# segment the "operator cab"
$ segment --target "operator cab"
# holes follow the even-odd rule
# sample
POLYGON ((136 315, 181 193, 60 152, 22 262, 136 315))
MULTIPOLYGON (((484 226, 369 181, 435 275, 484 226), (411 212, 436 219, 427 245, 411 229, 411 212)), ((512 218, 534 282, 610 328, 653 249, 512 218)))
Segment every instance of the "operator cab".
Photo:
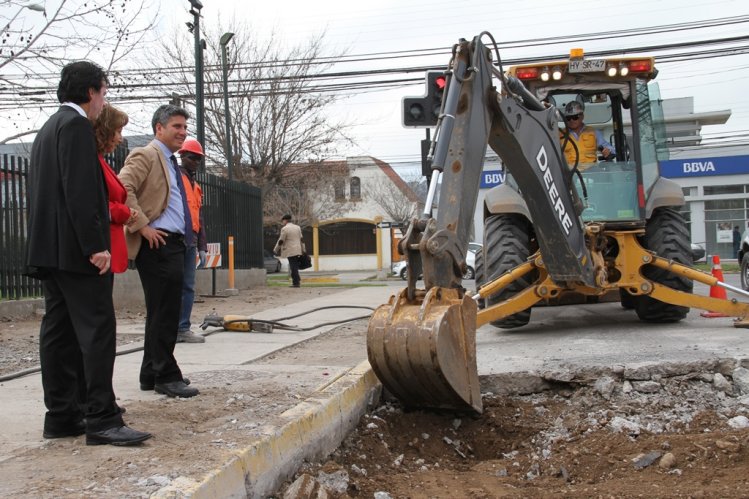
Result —
POLYGON ((639 58, 585 59, 581 50, 573 49, 570 59, 509 68, 508 74, 521 80, 533 95, 559 110, 560 145, 567 151, 566 160, 570 169, 574 171, 573 182, 584 204, 582 220, 618 223, 645 223, 645 198, 659 177, 658 160, 668 159, 663 119, 657 84, 649 82, 657 75, 652 58, 639 58), (587 157, 568 144, 570 133, 564 120, 564 110, 571 103, 578 103, 573 107, 584 110, 584 124, 597 132, 616 151, 605 162, 599 153, 597 161, 582 162, 580 158, 587 157))

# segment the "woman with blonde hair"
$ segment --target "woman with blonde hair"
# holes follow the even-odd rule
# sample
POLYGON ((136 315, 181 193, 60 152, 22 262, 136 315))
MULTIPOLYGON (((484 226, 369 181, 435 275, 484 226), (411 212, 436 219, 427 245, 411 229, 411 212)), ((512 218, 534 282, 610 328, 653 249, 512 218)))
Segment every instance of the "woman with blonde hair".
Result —
POLYGON ((98 156, 108 191, 110 215, 111 259, 111 273, 122 273, 128 268, 127 253, 124 234, 124 226, 132 224, 138 216, 138 212, 129 208, 125 203, 127 198, 127 192, 114 171, 106 161, 103 155, 113 152, 122 141, 122 130, 129 120, 127 114, 114 106, 106 105, 94 124, 98 156))

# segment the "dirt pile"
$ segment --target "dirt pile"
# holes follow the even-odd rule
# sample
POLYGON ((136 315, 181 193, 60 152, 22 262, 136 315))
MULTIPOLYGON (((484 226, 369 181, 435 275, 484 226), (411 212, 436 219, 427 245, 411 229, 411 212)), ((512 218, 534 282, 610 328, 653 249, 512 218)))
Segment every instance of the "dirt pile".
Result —
MULTIPOLYGON (((358 427, 326 462, 307 464, 297 474, 301 481, 322 483, 329 497, 404 498, 459 497, 483 498, 517 497, 749 497, 749 386, 744 385, 748 370, 734 364, 729 373, 701 372, 635 381, 604 376, 583 385, 558 386, 556 391, 520 396, 484 395, 485 410, 481 417, 418 411, 407 412, 395 403, 385 404, 363 418, 358 427)), ((304 497, 298 483, 280 490, 277 497, 292 498, 304 497)))

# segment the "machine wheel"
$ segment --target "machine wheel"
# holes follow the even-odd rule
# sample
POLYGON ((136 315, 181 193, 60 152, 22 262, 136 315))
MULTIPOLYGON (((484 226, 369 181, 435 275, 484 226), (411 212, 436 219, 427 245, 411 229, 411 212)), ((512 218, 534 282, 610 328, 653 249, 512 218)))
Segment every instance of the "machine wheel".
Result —
POLYGON ((634 309, 636 306, 637 297, 630 294, 624 289, 619 289, 620 301, 622 308, 629 310, 634 309))
MULTIPOLYGON (((484 270, 484 246, 476 252, 475 261, 475 278, 476 292, 478 292, 478 288, 486 282, 484 270)), ((482 298, 477 302, 479 310, 485 308, 485 302, 482 298)))
POLYGON ((474 279, 475 275, 475 273, 474 269, 467 265, 467 269, 464 275, 463 274, 463 279, 466 280, 474 279))
MULTIPOLYGON (((662 257, 688 266, 692 265, 692 259, 689 235, 687 229, 686 224, 681 216, 674 208, 663 207, 655 210, 647 224, 643 246, 662 257)), ((678 321, 686 317, 690 308, 665 303, 643 294, 635 302, 635 309, 640 320, 647 322, 665 323, 678 321)), ((653 281, 683 292, 692 293, 693 289, 693 284, 691 280, 680 277, 673 273, 651 266, 645 266, 642 272, 645 277, 653 281)))
MULTIPOLYGON (((485 220, 484 235, 485 240, 483 258, 480 263, 477 255, 477 274, 476 281, 478 286, 496 278, 513 268, 525 262, 531 253, 531 225, 523 216, 515 214, 501 214, 491 216, 485 220)), ((537 272, 532 272, 522 279, 508 286, 487 299, 487 305, 491 305, 507 299, 531 285, 536 277, 537 272)), ((529 323, 531 312, 531 308, 491 323, 496 327, 507 329, 519 327, 529 323)))
POLYGON ((741 271, 740 269, 741 277, 741 287, 745 290, 749 290, 749 253, 743 255, 741 262, 741 271))

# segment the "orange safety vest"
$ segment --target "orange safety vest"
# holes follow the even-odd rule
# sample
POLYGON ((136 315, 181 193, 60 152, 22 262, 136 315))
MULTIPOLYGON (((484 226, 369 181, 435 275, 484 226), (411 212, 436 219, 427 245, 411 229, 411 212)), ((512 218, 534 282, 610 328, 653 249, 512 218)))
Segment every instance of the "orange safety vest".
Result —
MULTIPOLYGON (((578 164, 591 163, 597 163, 597 139, 594 129, 585 126, 580 134, 579 138, 576 138, 572 132, 569 133, 569 141, 566 145, 564 153, 569 167, 573 167, 579 154, 578 164), (572 143, 573 141, 577 147, 577 151, 572 143)), ((560 140, 564 141, 564 134, 560 131, 560 140)))
POLYGON ((189 208, 192 221, 192 225, 194 233, 199 233, 200 229, 200 220, 199 216, 202 205, 202 190, 198 183, 191 184, 190 179, 187 175, 183 173, 182 178, 187 198, 187 203, 189 208))

